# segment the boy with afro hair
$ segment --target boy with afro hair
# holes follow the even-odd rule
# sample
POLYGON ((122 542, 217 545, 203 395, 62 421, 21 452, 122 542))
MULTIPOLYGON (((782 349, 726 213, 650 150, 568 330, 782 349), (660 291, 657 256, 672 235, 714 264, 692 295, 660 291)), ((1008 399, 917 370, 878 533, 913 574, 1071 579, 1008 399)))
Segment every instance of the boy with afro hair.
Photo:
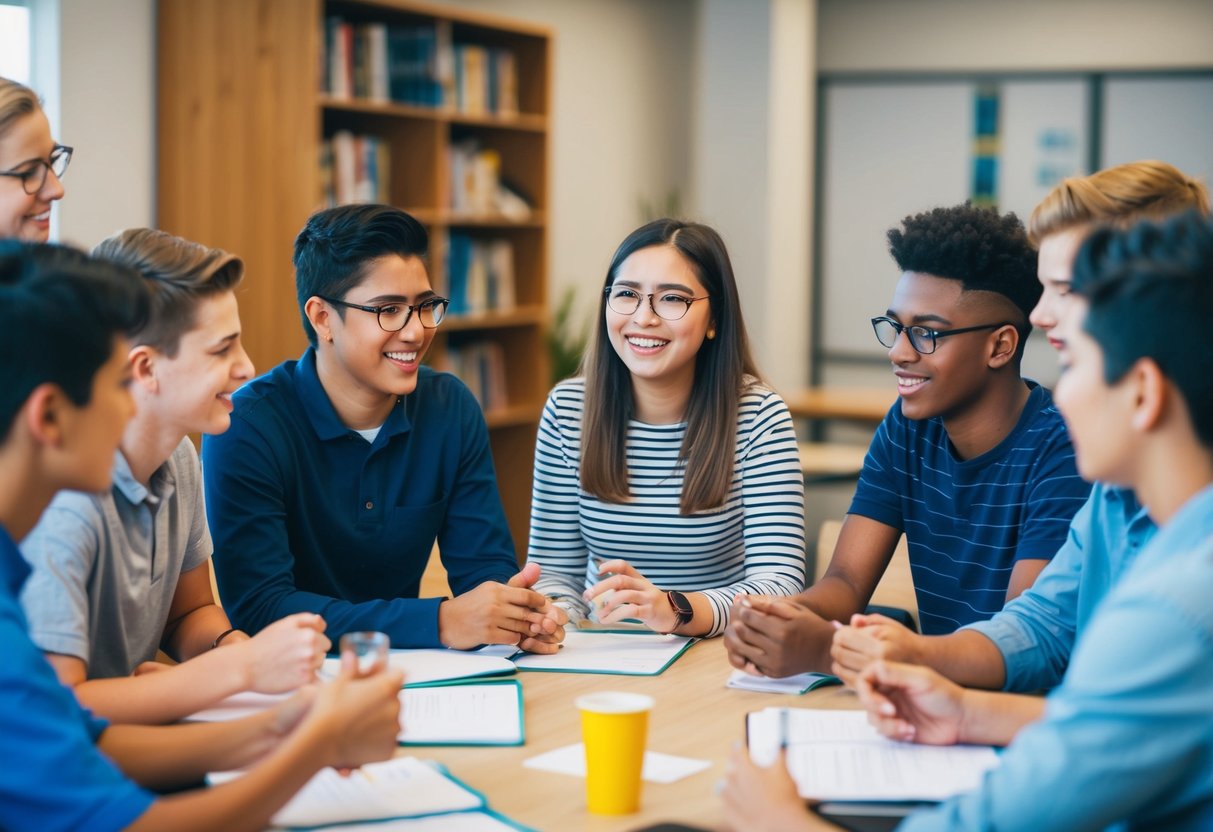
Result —
POLYGON ((829 566, 821 581, 794 598, 741 597, 725 639, 733 666, 772 677, 831 669, 830 647, 835 624, 863 611, 905 533, 923 633, 941 634, 989 617, 1028 587, 1065 540, 1070 521, 1090 490, 1078 475, 1068 433, 1047 389, 1020 375, 1020 363, 1031 326, 1027 317, 1041 294, 1034 253, 1018 218, 965 204, 910 216, 888 234, 890 252, 901 274, 889 308, 871 321, 877 339, 888 349, 899 395, 874 437, 829 566))

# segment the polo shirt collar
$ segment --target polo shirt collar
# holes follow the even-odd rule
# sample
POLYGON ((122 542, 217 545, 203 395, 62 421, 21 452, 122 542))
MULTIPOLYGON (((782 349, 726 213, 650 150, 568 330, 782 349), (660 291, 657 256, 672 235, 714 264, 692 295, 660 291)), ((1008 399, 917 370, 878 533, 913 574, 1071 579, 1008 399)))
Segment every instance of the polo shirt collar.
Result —
MULTIPOLYGON (((294 379, 298 395, 306 415, 318 438, 323 441, 333 440, 356 434, 341 421, 318 377, 315 348, 309 347, 294 367, 294 379)), ((400 397, 384 423, 375 444, 407 431, 412 427, 404 406, 404 397, 400 397)))
POLYGON ((115 460, 112 472, 113 487, 119 491, 131 505, 137 505, 145 502, 158 503, 168 498, 175 487, 175 480, 171 472, 167 460, 153 474, 150 481, 150 489, 142 484, 133 476, 129 463, 120 449, 115 452, 115 460))
POLYGON ((32 569, 21 554, 16 544, 4 526, 0 524, 0 581, 11 596, 16 598, 32 569))

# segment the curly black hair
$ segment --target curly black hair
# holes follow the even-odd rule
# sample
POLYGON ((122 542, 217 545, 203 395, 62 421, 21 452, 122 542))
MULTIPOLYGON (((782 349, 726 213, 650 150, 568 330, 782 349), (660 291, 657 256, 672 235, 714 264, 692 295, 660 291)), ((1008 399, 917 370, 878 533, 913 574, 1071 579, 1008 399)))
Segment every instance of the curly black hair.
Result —
POLYGON ((1024 227, 1013 212, 1001 216, 994 210, 975 207, 968 201, 962 205, 938 208, 904 218, 901 228, 888 230, 889 251, 901 271, 912 271, 960 281, 965 291, 989 291, 1003 295, 1022 311, 1025 325, 1029 314, 1040 298, 1042 287, 1037 278, 1037 254, 1028 241, 1024 227))

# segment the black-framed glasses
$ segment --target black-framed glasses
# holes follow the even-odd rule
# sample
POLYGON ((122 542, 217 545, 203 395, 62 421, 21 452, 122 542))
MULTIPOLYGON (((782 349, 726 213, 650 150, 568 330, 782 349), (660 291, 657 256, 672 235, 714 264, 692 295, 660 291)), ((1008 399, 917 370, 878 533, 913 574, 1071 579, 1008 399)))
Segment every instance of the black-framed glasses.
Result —
POLYGON ((624 315, 631 315, 636 312, 644 298, 648 299, 651 308, 656 315, 665 320, 674 321, 683 319, 693 303, 711 297, 706 295, 701 297, 689 297, 675 292, 653 293, 641 293, 626 287, 607 287, 604 291, 608 305, 614 312, 624 315))
POLYGON ((415 310, 422 325, 426 329, 435 329, 444 318, 450 301, 441 297, 428 298, 414 305, 402 303, 389 303, 377 306, 360 305, 324 296, 318 296, 324 301, 339 306, 376 314, 379 326, 384 332, 398 332, 407 325, 415 310))
POLYGON ((905 326, 899 322, 885 315, 871 318, 871 323, 878 341, 886 348, 892 348, 901 332, 905 332, 912 347, 920 354, 930 354, 936 351, 938 338, 975 331, 996 329, 1003 326, 1014 325, 1010 322, 1004 322, 973 326, 947 330, 936 330, 921 326, 905 326))
POLYGON ((32 195, 38 193, 45 183, 48 171, 53 171, 57 178, 63 178, 71 159, 74 148, 57 144, 52 150, 47 160, 36 159, 25 162, 13 169, 0 172, 0 176, 16 178, 20 180, 25 193, 32 195))

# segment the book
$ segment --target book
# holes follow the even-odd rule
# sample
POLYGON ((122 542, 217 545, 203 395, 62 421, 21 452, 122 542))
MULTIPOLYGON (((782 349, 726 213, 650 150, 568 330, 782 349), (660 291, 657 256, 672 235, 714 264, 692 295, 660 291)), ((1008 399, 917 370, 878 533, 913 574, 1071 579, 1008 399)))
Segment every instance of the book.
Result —
POLYGON ((666 635, 649 632, 645 633, 576 630, 570 629, 566 633, 560 650, 553 654, 531 654, 519 652, 511 658, 517 669, 525 671, 567 672, 651 676, 659 675, 687 650, 696 639, 686 636, 666 635))
POLYGON ((783 678, 775 678, 753 675, 740 670, 733 670, 726 682, 726 687, 769 693, 799 695, 820 687, 843 684, 838 677, 826 674, 814 673, 805 673, 783 678))
MULTIPOLYGON (((515 665, 502 658, 457 650, 435 649, 394 649, 389 651, 388 663, 391 668, 404 671, 405 685, 410 688, 436 685, 453 681, 512 675, 515 671, 515 665)), ((320 676, 331 678, 340 670, 340 658, 330 657, 324 661, 320 676)))
POLYGON ((899 742, 883 737, 868 723, 865 711, 788 708, 769 708, 747 714, 746 731, 751 758, 762 766, 775 759, 782 744, 786 744, 787 764, 802 798, 825 801, 941 801, 979 786, 984 773, 999 764, 995 750, 988 746, 936 746, 899 742))

